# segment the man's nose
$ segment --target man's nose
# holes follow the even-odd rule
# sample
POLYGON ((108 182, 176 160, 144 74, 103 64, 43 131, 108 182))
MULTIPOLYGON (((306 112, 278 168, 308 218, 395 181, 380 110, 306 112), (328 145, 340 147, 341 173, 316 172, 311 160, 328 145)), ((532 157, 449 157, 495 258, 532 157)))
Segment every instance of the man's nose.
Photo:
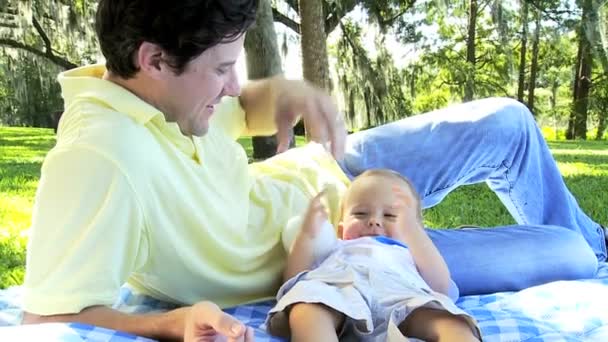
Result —
POLYGON ((241 91, 241 88, 236 71, 234 68, 231 70, 231 74, 229 79, 224 86, 223 93, 223 95, 231 96, 234 97, 239 96, 241 91))
POLYGON ((241 88, 238 79, 227 84, 226 85, 224 89, 224 94, 230 96, 234 97, 239 96, 241 92, 241 88))

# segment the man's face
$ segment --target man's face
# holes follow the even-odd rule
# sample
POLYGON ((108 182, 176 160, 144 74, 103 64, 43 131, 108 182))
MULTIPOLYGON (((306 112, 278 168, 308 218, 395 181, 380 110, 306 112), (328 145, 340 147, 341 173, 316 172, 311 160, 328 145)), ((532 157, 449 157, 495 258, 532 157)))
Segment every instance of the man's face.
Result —
POLYGON ((209 120, 221 98, 225 96, 237 96, 241 93, 234 65, 242 50, 245 36, 243 35, 234 41, 220 44, 206 50, 199 56, 188 63, 183 73, 179 75, 168 73, 161 92, 164 98, 158 100, 168 121, 176 122, 184 135, 203 136, 208 132, 209 120))

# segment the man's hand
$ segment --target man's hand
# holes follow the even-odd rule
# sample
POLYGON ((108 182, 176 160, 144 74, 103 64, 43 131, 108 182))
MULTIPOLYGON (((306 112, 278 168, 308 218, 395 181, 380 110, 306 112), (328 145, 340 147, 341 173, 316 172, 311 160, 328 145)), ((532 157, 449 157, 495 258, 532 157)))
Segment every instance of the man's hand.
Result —
POLYGON ((230 315, 224 312, 215 304, 211 302, 199 302, 190 308, 185 321, 184 342, 217 342, 221 341, 234 342, 250 342, 254 341, 253 330, 242 323, 230 315))
POLYGON ((343 157, 346 134, 345 124, 342 116, 332 99, 326 92, 313 86, 306 81, 288 80, 281 77, 271 79, 275 100, 275 119, 277 128, 278 152, 283 152, 288 149, 291 137, 291 130, 300 115, 305 125, 308 139, 324 145, 338 160, 343 157))

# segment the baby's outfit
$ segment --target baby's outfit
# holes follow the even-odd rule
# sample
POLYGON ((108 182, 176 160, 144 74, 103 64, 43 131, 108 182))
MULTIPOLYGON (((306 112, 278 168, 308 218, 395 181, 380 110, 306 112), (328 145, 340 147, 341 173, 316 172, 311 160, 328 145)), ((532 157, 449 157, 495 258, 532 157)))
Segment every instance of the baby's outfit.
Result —
POLYGON ((288 309, 291 305, 302 302, 309 303, 321 303, 345 315, 345 321, 340 334, 341 340, 372 341, 407 341, 396 328, 416 309, 422 307, 444 310, 464 318, 481 340, 481 335, 474 318, 456 306, 453 302, 459 297, 456 285, 451 281, 450 297, 432 290, 418 272, 408 248, 400 242, 386 237, 363 237, 351 240, 336 240, 330 251, 321 256, 314 264, 312 270, 302 272, 290 279, 279 289, 276 306, 270 310, 266 324, 269 332, 274 335, 283 336, 289 333, 288 309))

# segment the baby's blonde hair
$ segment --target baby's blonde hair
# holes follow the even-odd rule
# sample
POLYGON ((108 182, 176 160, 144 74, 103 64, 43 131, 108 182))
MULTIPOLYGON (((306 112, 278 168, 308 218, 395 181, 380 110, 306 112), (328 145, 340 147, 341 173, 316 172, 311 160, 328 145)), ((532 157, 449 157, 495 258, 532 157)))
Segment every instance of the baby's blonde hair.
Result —
POLYGON ((357 181, 363 178, 372 177, 381 177, 390 178, 404 183, 407 187, 416 201, 416 204, 418 217, 422 222, 422 215, 421 202, 420 197, 417 192, 410 180, 396 171, 389 169, 381 168, 376 169, 370 169, 365 171, 353 179, 349 187, 344 194, 340 202, 340 217, 342 220, 344 213, 344 205, 345 201, 349 195, 352 187, 357 181))

